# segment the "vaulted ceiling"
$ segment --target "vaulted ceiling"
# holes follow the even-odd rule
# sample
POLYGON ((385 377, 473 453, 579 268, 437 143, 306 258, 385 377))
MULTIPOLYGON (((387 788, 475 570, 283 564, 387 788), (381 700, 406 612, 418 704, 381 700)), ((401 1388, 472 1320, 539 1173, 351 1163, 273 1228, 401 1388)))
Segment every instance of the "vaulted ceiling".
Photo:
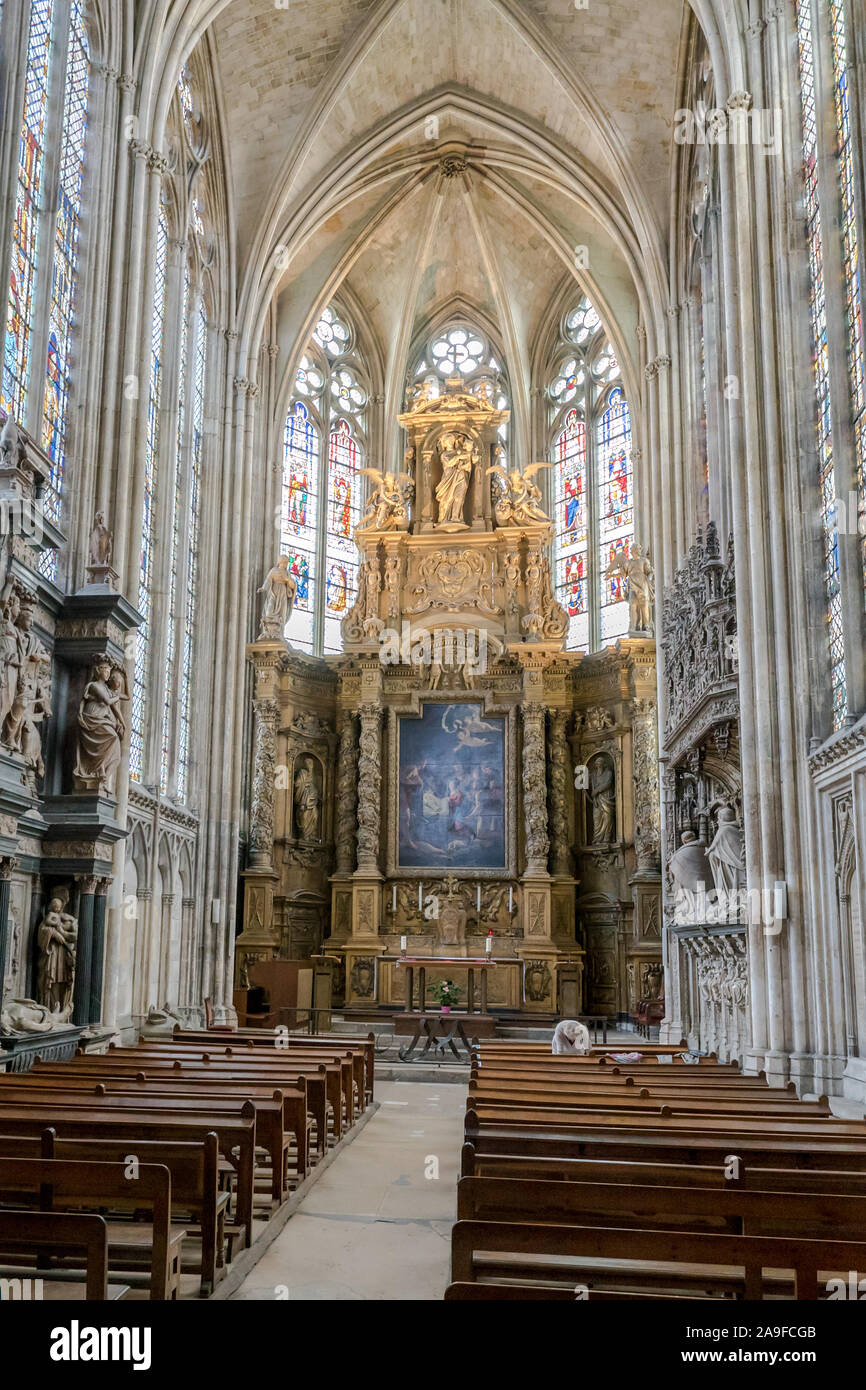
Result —
POLYGON ((236 231, 240 313, 252 349, 274 299, 278 305, 278 332, 287 372, 322 304, 342 286, 348 289, 375 341, 393 395, 410 341, 447 301, 476 305, 498 327, 514 372, 527 373, 540 323, 568 277, 591 291, 626 357, 635 350, 634 327, 653 293, 652 270, 663 280, 674 122, 686 0, 654 0, 653 5, 549 0, 290 0, 236 0, 212 6, 207 38, 219 86, 236 231))

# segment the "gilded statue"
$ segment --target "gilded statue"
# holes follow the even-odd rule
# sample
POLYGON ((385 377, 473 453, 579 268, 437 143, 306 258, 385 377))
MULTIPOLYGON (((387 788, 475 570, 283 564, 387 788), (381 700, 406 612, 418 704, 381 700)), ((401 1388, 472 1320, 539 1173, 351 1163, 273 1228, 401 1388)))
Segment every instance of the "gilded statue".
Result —
POLYGON ((439 510, 438 525, 463 526, 464 522, 464 506, 472 469, 479 459, 478 446, 464 433, 457 431, 447 431, 440 438, 437 446, 442 465, 442 477, 435 490, 435 495, 439 510))
POLYGON ((537 472, 554 466, 546 461, 528 465, 522 472, 517 469, 508 471, 499 460, 485 471, 499 480, 500 492, 494 506, 494 512, 497 523, 502 526, 550 522, 543 508, 541 491, 533 480, 537 472))
POLYGON ((316 783, 313 759, 307 755, 301 761, 294 780, 294 809, 295 823, 301 839, 306 841, 318 838, 321 797, 316 783))
POLYGON ((258 592, 265 595, 262 607, 260 639, 283 639, 285 628, 290 618, 297 595, 297 581, 294 575, 289 569, 290 557, 281 553, 276 564, 270 570, 258 592))
POLYGON ((372 478, 375 485, 370 497, 361 524, 361 528, 373 527, 377 530, 404 529, 408 524, 408 507, 412 499, 414 488, 411 476, 405 472, 396 473, 367 467, 360 470, 363 475, 372 478))

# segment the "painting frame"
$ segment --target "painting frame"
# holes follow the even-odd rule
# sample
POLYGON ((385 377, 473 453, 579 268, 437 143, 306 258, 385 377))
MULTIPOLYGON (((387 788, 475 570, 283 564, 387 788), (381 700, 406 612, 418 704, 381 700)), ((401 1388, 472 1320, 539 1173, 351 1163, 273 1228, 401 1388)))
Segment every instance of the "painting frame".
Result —
POLYGON ((516 824, 515 761, 516 712, 512 705, 498 705, 490 694, 468 691, 414 692, 411 705, 389 708, 388 830, 386 864, 386 876, 408 880, 431 881, 451 874, 458 879, 477 881, 514 879, 516 872, 516 824), (423 720, 425 708, 448 706, 475 706, 481 719, 501 719, 503 727, 503 760, 504 772, 503 801, 504 861, 503 865, 453 864, 446 862, 434 864, 404 864, 400 862, 400 805, 401 729, 403 720, 423 720))

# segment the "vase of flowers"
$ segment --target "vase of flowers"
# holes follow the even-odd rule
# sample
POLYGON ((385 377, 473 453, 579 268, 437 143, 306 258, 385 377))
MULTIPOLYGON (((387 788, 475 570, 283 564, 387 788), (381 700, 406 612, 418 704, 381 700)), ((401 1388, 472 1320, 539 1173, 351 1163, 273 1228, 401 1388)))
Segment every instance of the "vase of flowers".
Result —
POLYGON ((437 983, 436 987, 442 1012, 445 1013, 450 1013, 452 1007, 456 1007, 459 1001, 459 989, 451 980, 444 980, 437 983))

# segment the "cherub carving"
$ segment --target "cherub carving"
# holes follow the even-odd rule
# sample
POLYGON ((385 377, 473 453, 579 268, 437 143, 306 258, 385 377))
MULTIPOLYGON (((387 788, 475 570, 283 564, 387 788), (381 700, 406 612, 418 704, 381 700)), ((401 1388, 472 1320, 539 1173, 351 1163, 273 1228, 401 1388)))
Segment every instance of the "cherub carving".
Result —
POLYGON ((373 479, 375 486, 369 499, 361 527, 375 526, 376 530, 403 529, 408 523, 408 506, 411 502, 414 491, 414 486, 411 476, 404 472, 381 471, 370 467, 359 470, 364 475, 373 479))
POLYGON ((542 505, 542 495, 539 488, 532 480, 539 470, 553 467, 552 463, 542 462, 530 464, 522 471, 514 469, 509 472, 498 462, 486 468, 487 475, 496 475, 502 485, 502 491, 493 508, 498 525, 521 525, 534 522, 549 522, 542 505))

